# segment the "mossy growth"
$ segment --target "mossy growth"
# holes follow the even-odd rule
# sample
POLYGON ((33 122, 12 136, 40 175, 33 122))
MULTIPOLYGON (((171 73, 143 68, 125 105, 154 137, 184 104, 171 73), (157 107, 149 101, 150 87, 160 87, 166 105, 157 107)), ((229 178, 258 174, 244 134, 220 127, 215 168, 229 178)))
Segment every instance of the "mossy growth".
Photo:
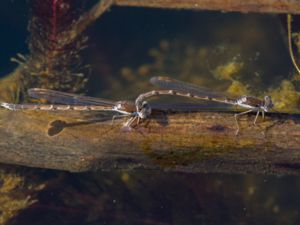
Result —
POLYGON ((26 208, 31 205, 37 201, 34 196, 32 196, 35 192, 44 188, 44 184, 27 184, 27 183, 23 175, 20 174, 16 169, 12 169, 0 168, 0 194, 1 192, 0 199, 0 224, 4 224, 11 219, 17 215, 21 210, 26 208))
POLYGON ((237 95, 245 95, 249 93, 248 88, 247 90, 247 86, 246 86, 242 83, 238 81, 234 80, 235 81, 232 81, 231 85, 228 87, 227 92, 230 93, 237 95))
POLYGON ((300 92, 296 90, 295 86, 291 81, 287 80, 283 80, 281 83, 280 87, 273 89, 269 92, 272 97, 274 102, 276 103, 275 108, 278 110, 291 111, 295 110, 298 106, 300 102, 300 92))
POLYGON ((214 71, 214 74, 217 79, 228 80, 234 80, 234 75, 238 74, 243 69, 244 65, 244 63, 242 62, 229 61, 227 64, 218 66, 217 67, 214 71))

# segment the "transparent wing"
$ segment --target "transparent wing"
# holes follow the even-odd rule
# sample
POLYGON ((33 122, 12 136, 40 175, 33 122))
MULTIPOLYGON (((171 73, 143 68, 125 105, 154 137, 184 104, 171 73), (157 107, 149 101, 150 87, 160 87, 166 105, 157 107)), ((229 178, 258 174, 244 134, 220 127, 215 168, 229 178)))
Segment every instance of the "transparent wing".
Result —
POLYGON ((33 98, 40 99, 44 99, 52 103, 66 104, 73 105, 91 105, 110 106, 114 106, 116 102, 105 99, 85 96, 82 96, 74 94, 46 89, 34 88, 28 90, 28 95, 33 98))
POLYGON ((223 98, 230 95, 228 93, 224 93, 212 91, 206 88, 202 87, 189 83, 188 83, 181 81, 168 77, 160 76, 156 76, 158 77, 153 77, 149 80, 153 85, 157 86, 163 89, 169 89, 182 92, 190 93, 194 95, 212 98, 223 98))

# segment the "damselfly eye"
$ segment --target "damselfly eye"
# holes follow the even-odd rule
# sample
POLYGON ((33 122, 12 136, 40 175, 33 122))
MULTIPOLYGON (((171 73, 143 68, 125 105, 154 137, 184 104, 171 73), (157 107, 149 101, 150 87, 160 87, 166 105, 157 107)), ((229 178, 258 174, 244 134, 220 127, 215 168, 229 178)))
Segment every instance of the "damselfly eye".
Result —
POLYGON ((149 106, 148 102, 144 101, 142 104, 142 108, 145 108, 149 106))
POLYGON ((272 100, 270 96, 265 96, 264 98, 265 104, 265 108, 269 109, 273 107, 274 106, 272 100))

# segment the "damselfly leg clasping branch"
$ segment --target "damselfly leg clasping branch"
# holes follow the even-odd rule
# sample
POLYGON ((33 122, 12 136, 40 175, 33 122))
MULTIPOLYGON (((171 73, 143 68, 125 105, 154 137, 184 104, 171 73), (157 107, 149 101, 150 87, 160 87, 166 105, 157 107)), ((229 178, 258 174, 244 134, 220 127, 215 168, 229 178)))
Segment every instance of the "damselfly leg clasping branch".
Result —
POLYGON ((168 77, 164 77, 158 76, 150 79, 150 82, 153 84, 165 90, 155 90, 144 93, 138 96, 135 102, 137 110, 137 112, 141 112, 143 109, 143 105, 149 105, 145 103, 145 99, 149 98, 153 96, 164 95, 173 95, 192 98, 211 101, 215 102, 228 104, 248 109, 247 111, 235 114, 234 116, 237 128, 236 135, 239 133, 240 128, 238 120, 238 117, 246 114, 252 112, 257 112, 253 123, 255 126, 258 117, 261 112, 263 119, 264 117, 264 113, 268 111, 273 108, 273 104, 270 96, 265 96, 263 100, 256 97, 250 96, 244 96, 233 98, 229 98, 227 93, 214 92, 203 87, 197 86, 193 84, 187 83, 173 79, 168 77))

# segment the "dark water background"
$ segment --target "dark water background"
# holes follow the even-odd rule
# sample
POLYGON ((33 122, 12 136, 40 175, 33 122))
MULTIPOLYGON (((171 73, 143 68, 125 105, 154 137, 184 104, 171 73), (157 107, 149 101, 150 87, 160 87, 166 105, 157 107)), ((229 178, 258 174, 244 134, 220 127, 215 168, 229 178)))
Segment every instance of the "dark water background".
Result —
MULTIPOLYGON (((250 85, 250 89, 259 92, 279 85, 281 81, 292 76, 292 69, 286 45, 284 21, 276 15, 267 15, 186 11, 114 7, 88 29, 87 33, 90 37, 89 47, 84 53, 84 60, 93 67, 88 90, 89 94, 117 99, 125 97, 131 99, 147 87, 148 79, 156 73, 170 74, 181 79, 197 79, 212 86, 224 87, 229 84, 229 80, 216 79, 210 72, 220 64, 236 59, 247 62, 242 75, 237 75, 235 79, 250 85), (207 57, 207 61, 202 65, 195 56, 202 50, 207 57), (163 58, 163 65, 157 66, 158 61, 163 58), (255 73, 259 74, 259 79, 252 78, 255 73), (155 56, 155 50, 161 54, 155 56)), ((8 224, 151 224, 155 225, 188 224, 300 224, 299 206, 300 202, 299 192, 300 182, 297 176, 256 175, 214 174, 188 174, 159 171, 100 171, 93 173, 72 174, 64 172, 38 169, 29 169, 29 174, 36 174, 35 178, 48 182, 48 186, 37 194, 38 201, 14 217, 8 224)), ((23 1, 5 1, 1 2, 0 13, 1 52, 0 57, 1 76, 7 74, 17 66, 8 60, 18 53, 27 54, 27 27, 30 3, 23 1)))

